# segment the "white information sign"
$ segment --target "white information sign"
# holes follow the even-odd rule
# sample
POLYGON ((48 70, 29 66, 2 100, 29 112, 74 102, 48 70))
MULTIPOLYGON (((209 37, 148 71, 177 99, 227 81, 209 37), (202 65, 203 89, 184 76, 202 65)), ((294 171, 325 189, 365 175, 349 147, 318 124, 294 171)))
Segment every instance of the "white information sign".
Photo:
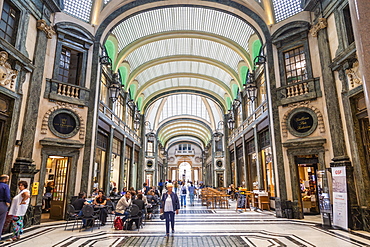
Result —
POLYGON ((347 194, 347 190, 346 171, 346 167, 332 167, 333 189, 333 225, 340 227, 344 229, 348 229, 348 215, 347 194))

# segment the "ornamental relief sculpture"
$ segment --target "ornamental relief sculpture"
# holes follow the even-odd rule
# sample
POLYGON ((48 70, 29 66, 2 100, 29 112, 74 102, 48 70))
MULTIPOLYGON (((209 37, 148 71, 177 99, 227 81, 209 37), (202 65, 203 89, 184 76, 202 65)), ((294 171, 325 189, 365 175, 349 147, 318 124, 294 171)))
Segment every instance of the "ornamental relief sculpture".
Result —
POLYGON ((18 71, 12 69, 10 64, 7 62, 8 58, 8 53, 4 51, 1 51, 0 54, 0 85, 9 89, 13 91, 16 91, 14 90, 14 86, 18 73, 18 71))
POLYGON ((345 71, 348 79, 349 86, 352 88, 356 87, 360 85, 362 85, 362 80, 360 79, 359 70, 359 62, 357 61, 353 64, 352 68, 350 68, 345 71))

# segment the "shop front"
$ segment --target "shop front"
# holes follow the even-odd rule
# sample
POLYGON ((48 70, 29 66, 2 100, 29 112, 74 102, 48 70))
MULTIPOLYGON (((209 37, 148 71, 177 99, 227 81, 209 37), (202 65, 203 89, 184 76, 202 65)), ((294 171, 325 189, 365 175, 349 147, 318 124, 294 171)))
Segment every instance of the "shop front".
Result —
POLYGON ((322 188, 318 185, 318 160, 317 155, 299 155, 295 157, 296 163, 298 170, 299 183, 301 194, 301 199, 303 211, 304 214, 320 214, 319 207, 319 196, 322 192, 322 188))
POLYGON ((43 213, 41 217, 41 222, 51 220, 60 220, 65 218, 66 207, 72 197, 80 191, 76 191, 76 181, 78 165, 78 161, 80 156, 80 152, 83 145, 80 141, 64 140, 49 138, 45 138, 39 141, 43 147, 41 152, 40 181, 38 194, 37 197, 37 204, 42 205, 43 213))

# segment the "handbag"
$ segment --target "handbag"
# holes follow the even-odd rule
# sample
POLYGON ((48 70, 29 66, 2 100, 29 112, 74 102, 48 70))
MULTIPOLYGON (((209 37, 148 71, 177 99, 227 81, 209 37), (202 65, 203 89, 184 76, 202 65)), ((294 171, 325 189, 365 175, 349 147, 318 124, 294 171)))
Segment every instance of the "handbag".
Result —
POLYGON ((165 218, 164 214, 160 214, 160 219, 162 220, 166 219, 165 218))

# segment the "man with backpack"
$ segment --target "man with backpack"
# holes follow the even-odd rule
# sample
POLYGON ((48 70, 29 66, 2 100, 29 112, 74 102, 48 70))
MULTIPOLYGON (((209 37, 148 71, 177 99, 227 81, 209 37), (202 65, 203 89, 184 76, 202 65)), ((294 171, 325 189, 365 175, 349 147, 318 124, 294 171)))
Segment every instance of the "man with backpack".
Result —
POLYGON ((187 189, 185 183, 183 183, 180 191, 181 199, 181 206, 187 207, 186 206, 186 201, 187 189))
POLYGON ((190 201, 190 205, 193 206, 194 206, 194 202, 195 190, 195 186, 191 183, 193 182, 190 182, 190 186, 188 188, 190 201))

